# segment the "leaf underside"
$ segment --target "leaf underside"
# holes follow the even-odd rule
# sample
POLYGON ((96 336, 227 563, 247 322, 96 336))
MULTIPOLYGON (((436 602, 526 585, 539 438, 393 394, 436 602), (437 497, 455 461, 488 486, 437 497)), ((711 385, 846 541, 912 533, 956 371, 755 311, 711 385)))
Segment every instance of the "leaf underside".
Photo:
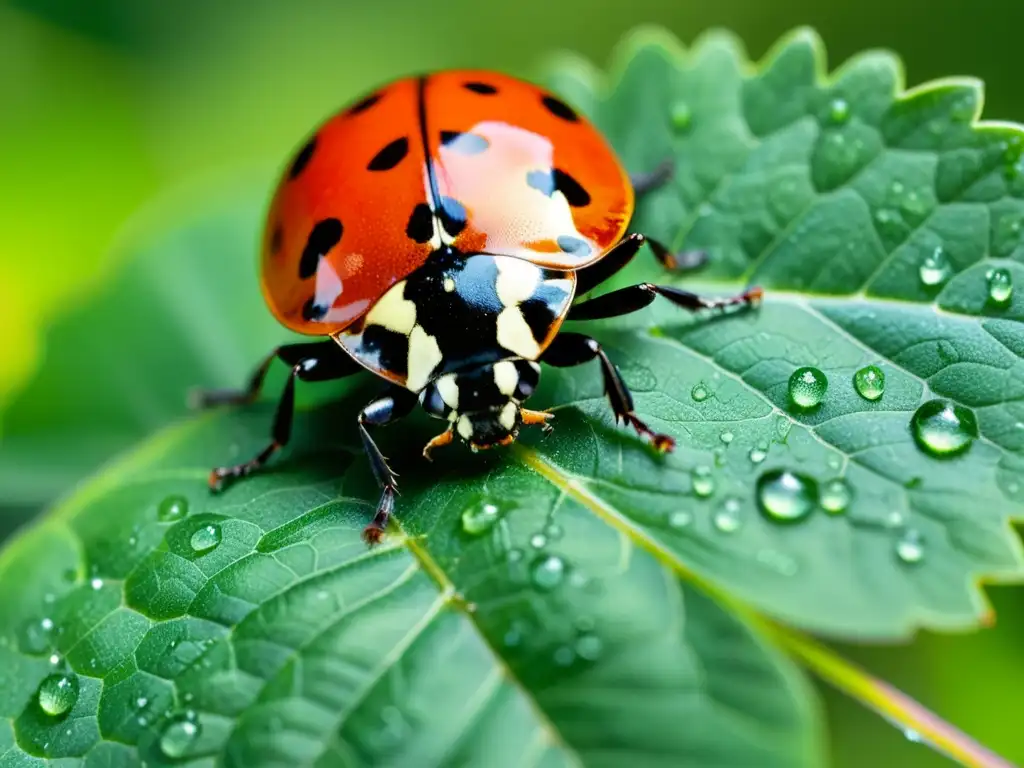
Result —
MULTIPOLYGON (((188 386, 239 386, 261 354, 285 338, 260 305, 251 256, 263 202, 244 202, 136 250, 119 280, 54 331, 48 363, 5 419, 0 481, 13 505, 32 506, 93 469, 98 459, 176 420, 78 490, 0 554, 0 765, 31 765, 46 757, 83 757, 89 765, 164 764, 160 740, 176 717, 192 712, 199 727, 183 758, 187 764, 270 765, 820 765, 821 722, 804 678, 744 622, 694 582, 793 624, 841 637, 904 638, 917 627, 968 627, 987 617, 979 578, 1020 579, 1024 559, 1008 521, 1024 512, 1024 301, 1018 292, 1006 308, 986 304, 986 270, 1001 265, 1024 284, 1024 168, 1020 168, 1021 129, 975 125, 981 91, 968 81, 937 84, 903 96, 899 63, 888 54, 863 54, 826 80, 820 41, 805 31, 788 37, 756 71, 731 37, 711 34, 686 53, 660 32, 642 32, 622 46, 608 88, 583 62, 563 62, 549 82, 602 127, 634 173, 674 156, 678 170, 670 186, 643 200, 634 227, 683 249, 707 249, 711 264, 691 287, 727 295, 755 282, 767 290, 761 310, 708 322, 656 304, 631 318, 590 324, 634 389, 639 413, 680 442, 664 460, 612 421, 596 370, 546 371, 533 407, 555 407, 555 433, 503 453, 472 456, 454 448, 425 468, 418 449, 437 428, 421 416, 380 435, 401 476, 400 529, 369 553, 358 538, 377 496, 355 436, 354 414, 374 393, 366 384, 306 388, 294 444, 272 469, 212 497, 204 489, 209 467, 254 454, 266 441, 273 403, 181 419, 188 386), (849 481, 854 497, 846 513, 780 527, 755 509, 754 480, 773 468, 849 481), (938 395, 973 409, 981 434, 966 455, 938 462, 917 450, 907 426, 917 405, 938 395), (817 365, 831 380, 823 405, 808 414, 788 411, 786 381, 802 365, 817 365), (81 692, 67 716, 50 718, 37 705, 36 687, 55 670, 77 674, 81 692), (927 290, 917 277, 921 261, 941 246, 955 273, 941 288, 927 290), (884 369, 887 392, 873 404, 854 393, 851 375, 867 363, 884 369), (893 547, 909 527, 921 533, 925 557, 911 566, 897 559, 893 547), (726 503, 739 503, 739 529, 724 534, 713 521, 726 503), (712 466, 713 494, 697 497, 691 472, 712 466), (498 522, 472 535, 461 518, 492 510, 498 522), (184 520, 160 518, 172 497, 188 502, 184 520), (747 457, 760 443, 767 447, 763 463, 747 457)), ((640 260, 612 283, 683 282, 640 260)))

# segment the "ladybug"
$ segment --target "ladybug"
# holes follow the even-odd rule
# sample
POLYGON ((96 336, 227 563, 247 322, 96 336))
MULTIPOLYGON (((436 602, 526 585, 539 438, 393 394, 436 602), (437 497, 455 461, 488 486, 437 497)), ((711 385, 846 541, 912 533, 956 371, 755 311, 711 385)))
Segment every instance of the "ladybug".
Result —
POLYGON ((423 456, 458 439, 476 450, 512 444, 523 426, 549 427, 552 414, 523 407, 539 383, 542 363, 564 368, 598 360, 607 398, 616 418, 664 452, 675 448, 672 437, 652 431, 634 412, 632 397, 618 369, 595 339, 581 333, 561 331, 563 321, 607 318, 640 310, 660 296, 689 311, 756 304, 762 296, 758 287, 727 299, 706 299, 678 288, 644 283, 573 303, 623 268, 645 243, 667 269, 699 267, 703 254, 672 255, 665 246, 640 233, 626 234, 636 197, 666 182, 672 166, 632 179, 597 128, 557 96, 533 84, 490 71, 453 70, 393 81, 329 118, 299 150, 283 174, 269 208, 261 255, 262 291, 272 313, 287 329, 326 340, 279 346, 257 367, 244 391, 209 391, 200 396, 201 405, 249 403, 257 397, 271 362, 278 358, 292 368, 276 412, 270 444, 250 461, 212 470, 211 490, 256 471, 288 443, 292 427, 295 381, 325 381, 368 371, 386 382, 386 391, 358 414, 358 430, 382 494, 374 518, 363 531, 367 543, 378 543, 394 509, 397 481, 370 430, 397 421, 417 405, 448 425, 424 447, 423 456))

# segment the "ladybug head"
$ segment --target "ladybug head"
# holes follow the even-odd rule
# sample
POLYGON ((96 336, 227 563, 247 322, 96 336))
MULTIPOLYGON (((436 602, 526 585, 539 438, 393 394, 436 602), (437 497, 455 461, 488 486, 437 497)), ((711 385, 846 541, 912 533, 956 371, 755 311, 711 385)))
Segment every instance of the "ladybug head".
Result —
POLYGON ((479 365, 442 375, 429 384, 423 391, 420 399, 425 410, 432 415, 448 420, 452 425, 452 430, 475 451, 510 444, 516 439, 523 422, 521 403, 532 394, 538 383, 540 370, 538 364, 522 359, 507 359, 498 362, 479 365))

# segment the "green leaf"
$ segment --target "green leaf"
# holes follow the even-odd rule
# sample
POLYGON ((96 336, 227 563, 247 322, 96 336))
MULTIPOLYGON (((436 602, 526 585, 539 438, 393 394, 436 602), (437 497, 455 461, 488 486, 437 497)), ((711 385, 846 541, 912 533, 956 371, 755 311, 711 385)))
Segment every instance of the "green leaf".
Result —
POLYGON ((263 200, 204 218, 137 252, 119 281, 53 331, 48 364, 6 417, 0 480, 14 502, 31 507, 92 469, 101 458, 176 420, 84 486, 0 554, 4 697, 14 754, 82 755, 129 765, 131 744, 149 762, 186 741, 200 763, 224 752, 236 763, 479 762, 485 745, 517 765, 526 751, 536 762, 820 765, 820 720, 803 679, 750 628, 737 599, 796 625, 839 636, 895 638, 921 627, 964 627, 986 616, 978 578, 1020 578, 1024 559, 1007 520, 1024 512, 1023 345, 1020 291, 1006 308, 986 303, 985 271, 998 261, 1021 282, 1024 174, 1019 173, 1020 128, 972 125, 981 102, 977 86, 950 82, 902 96, 898 64, 886 54, 859 56, 826 82, 820 43, 807 32, 788 37, 759 69, 752 69, 734 40, 713 34, 685 54, 661 33, 647 31, 620 49, 609 86, 578 61, 562 66, 551 82, 598 121, 634 172, 675 156, 677 177, 641 203, 635 226, 680 248, 708 250, 712 263, 699 282, 670 276, 640 259, 610 286, 652 279, 726 295, 756 281, 768 290, 761 310, 709 322, 660 305, 594 329, 633 387, 639 412, 680 443, 664 460, 613 422, 595 370, 547 370, 534 407, 555 406, 557 431, 548 440, 529 435, 512 451, 473 457, 455 449, 425 468, 418 449, 435 430, 421 415, 380 437, 402 478, 399 531, 369 554, 357 539, 377 496, 353 429, 356 410, 372 396, 369 385, 309 387, 293 445, 272 469, 211 498, 204 488, 209 467, 256 452, 267 439, 273 404, 183 419, 188 386, 239 386, 262 353, 283 339, 259 299, 252 255, 263 200), (846 513, 780 526, 756 510, 756 478, 783 468, 824 483, 842 474, 854 492, 846 513), (974 411, 981 434, 966 453, 940 462, 917 449, 908 425, 916 407, 938 395, 974 411), (48 721, 34 698, 54 653, 79 676, 79 697, 66 721, 48 721), (819 409, 795 413, 786 401, 789 375, 804 364, 825 370, 831 384, 819 409), (852 374, 869 363, 885 370, 887 391, 874 403, 856 395, 852 374), (919 281, 920 264, 939 246, 951 264, 952 277, 931 291, 919 281), (923 557, 911 565, 895 553, 909 529, 919 532, 923 557), (488 505, 501 519, 480 534, 462 520, 488 505), (696 493, 693 474, 711 467, 712 494, 696 493), (185 499, 189 516, 170 522, 159 510, 185 499), (740 525, 727 533, 719 515, 727 508, 740 525))

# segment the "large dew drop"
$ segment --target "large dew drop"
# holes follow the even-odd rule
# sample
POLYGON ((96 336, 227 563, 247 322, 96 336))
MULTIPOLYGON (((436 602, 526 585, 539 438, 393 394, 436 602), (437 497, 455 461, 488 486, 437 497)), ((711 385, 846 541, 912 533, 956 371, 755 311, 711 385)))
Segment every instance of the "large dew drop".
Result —
POLYGON ((895 551, 898 558, 903 562, 909 564, 915 564, 921 562, 924 557, 924 543, 921 534, 915 529, 907 529, 897 541, 895 547, 895 551))
POLYGON ((204 554, 214 549, 220 544, 222 537, 220 526, 215 524, 208 524, 196 530, 191 537, 190 541, 190 545, 193 551, 197 554, 204 554))
POLYGON ((1012 275, 1007 269, 1000 268, 989 270, 986 274, 989 300, 994 304, 1001 307, 1008 305, 1012 297, 1013 290, 1012 275))
POLYGON ((882 370, 877 366, 871 365, 859 369, 854 375, 854 385, 858 394, 865 399, 871 401, 875 401, 883 396, 885 388, 885 376, 882 370))
POLYGON ((554 555, 541 556, 532 563, 530 572, 532 583, 537 587, 546 591, 553 590, 563 582, 567 568, 564 559, 554 555))
POLYGON ((482 500, 464 509, 461 517, 463 530, 470 535, 480 535, 489 530, 501 517, 500 509, 496 505, 482 500))
POLYGON ((922 404, 911 418, 910 427, 912 435, 920 448, 930 455, 938 457, 948 457, 958 455, 967 451, 979 434, 977 422, 974 414, 970 409, 942 399, 935 399, 922 404))
POLYGON ((194 713, 189 713, 176 716, 167 723, 162 732, 159 741, 160 749, 168 758, 175 759, 186 756, 199 735, 201 730, 200 724, 196 721, 194 713))
POLYGON ((813 367, 802 367, 794 371, 789 380, 788 387, 789 397, 793 404, 802 409, 809 409, 818 406, 824 397, 828 386, 827 378, 823 372, 813 367))
POLYGON ((181 496, 170 496, 161 501, 157 510, 157 517, 159 521, 168 523, 180 520, 187 516, 188 512, 188 500, 181 496))
POLYGON ((756 489, 759 508, 768 519, 777 522, 795 522, 806 518, 813 510, 818 502, 818 492, 817 483, 809 477, 786 470, 777 469, 766 472, 758 478, 756 489))
POLYGON ((48 715, 55 717, 65 714, 73 707, 79 696, 79 685, 77 676, 73 674, 52 674, 43 680, 38 690, 38 702, 41 709, 48 715))
POLYGON ((919 267, 919 279, 924 286, 931 287, 942 285, 949 277, 951 273, 951 268, 944 250, 941 246, 935 248, 933 252, 923 259, 919 267))

